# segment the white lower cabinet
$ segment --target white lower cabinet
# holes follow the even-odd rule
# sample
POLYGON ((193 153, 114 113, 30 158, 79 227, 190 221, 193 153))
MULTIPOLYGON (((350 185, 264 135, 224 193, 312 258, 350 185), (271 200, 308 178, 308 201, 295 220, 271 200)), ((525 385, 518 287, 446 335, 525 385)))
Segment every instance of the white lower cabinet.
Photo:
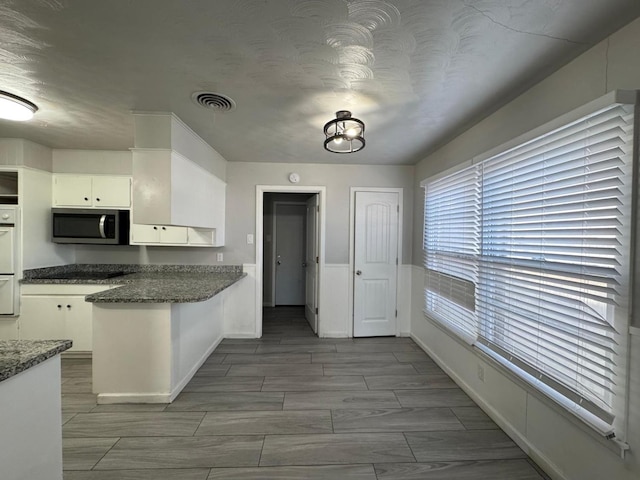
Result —
POLYGON ((85 285, 23 285, 23 294, 21 298, 21 311, 19 319, 19 339, 69 339, 74 342, 70 352, 91 352, 93 348, 92 304, 84 300, 86 295, 109 289, 110 285, 91 286, 85 285), (33 290, 33 294, 24 294, 26 290, 33 290))

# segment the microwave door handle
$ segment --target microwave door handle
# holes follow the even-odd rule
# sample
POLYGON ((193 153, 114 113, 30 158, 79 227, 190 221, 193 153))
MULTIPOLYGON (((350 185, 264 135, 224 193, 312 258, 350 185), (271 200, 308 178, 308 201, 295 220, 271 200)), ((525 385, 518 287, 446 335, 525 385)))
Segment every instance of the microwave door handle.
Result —
POLYGON ((99 231, 102 239, 103 238, 107 238, 105 232, 105 224, 107 215, 102 215, 100 219, 99 226, 99 231))

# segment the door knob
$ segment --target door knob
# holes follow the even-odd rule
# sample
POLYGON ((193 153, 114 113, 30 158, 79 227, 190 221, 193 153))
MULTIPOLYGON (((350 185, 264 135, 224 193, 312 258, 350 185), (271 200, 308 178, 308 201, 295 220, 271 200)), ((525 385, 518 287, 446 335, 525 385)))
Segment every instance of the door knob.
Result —
POLYGON ((281 261, 279 260, 278 259, 276 263, 278 264, 276 265, 281 265, 281 261))
POLYGON ((363 273, 362 272, 361 270, 358 270, 354 273, 357 273, 355 274, 359 276, 363 273))
POLYGON ((306 268, 307 267, 307 263, 305 262, 303 262, 302 265, 303 268, 306 268))

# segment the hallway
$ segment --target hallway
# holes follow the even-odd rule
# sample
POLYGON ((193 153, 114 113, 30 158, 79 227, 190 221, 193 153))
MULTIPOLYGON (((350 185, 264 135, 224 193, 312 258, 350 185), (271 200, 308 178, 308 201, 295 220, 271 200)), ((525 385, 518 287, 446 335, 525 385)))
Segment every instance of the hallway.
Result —
POLYGON ((65 480, 214 480, 302 479, 379 480, 425 479, 430 480, 540 480, 546 478, 518 447, 453 382, 411 339, 386 337, 355 339, 317 339, 307 324, 302 307, 265 308, 262 339, 224 339, 175 401, 169 405, 96 405, 91 389, 90 360, 63 360, 63 423, 65 480))

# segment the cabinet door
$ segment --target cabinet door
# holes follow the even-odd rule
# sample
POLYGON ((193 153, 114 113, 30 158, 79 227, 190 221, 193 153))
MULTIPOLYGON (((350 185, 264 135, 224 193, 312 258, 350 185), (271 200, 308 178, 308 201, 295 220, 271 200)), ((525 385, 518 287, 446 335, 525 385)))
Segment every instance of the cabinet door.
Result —
POLYGON ((113 207, 120 208, 129 208, 131 204, 131 198, 130 191, 131 179, 128 177, 97 176, 92 178, 92 194, 93 206, 109 208, 113 207))
POLYGON ((19 319, 19 331, 20 339, 34 339, 50 340, 69 339, 73 341, 73 347, 68 351, 92 351, 92 304, 84 302, 84 297, 74 296, 69 297, 63 296, 34 295, 22 297, 21 313, 19 319))
POLYGON ((6 227, 0 226, 0 252, 3 252, 0 256, 0 274, 10 274, 15 273, 14 264, 14 227, 6 227))
POLYGON ((159 243, 160 239, 160 231, 158 226, 151 225, 137 224, 131 224, 131 243, 140 244, 159 243))
POLYGON ((65 310, 65 330, 66 338, 71 338, 73 341, 73 346, 69 351, 92 351, 93 340, 92 335, 92 304, 84 301, 84 297, 68 297, 60 299, 64 301, 63 309, 65 310))
POLYGON ((53 205, 61 207, 65 206, 78 207, 86 207, 92 205, 92 181, 90 176, 74 175, 57 175, 53 177, 53 205))
POLYGON ((160 242, 170 244, 187 244, 187 227, 164 226, 160 227, 160 242))
POLYGON ((65 310, 63 300, 59 298, 50 296, 22 296, 21 313, 19 319, 19 329, 20 339, 35 340, 39 339, 46 340, 50 340, 67 339, 65 328, 65 310))
MULTIPOLYGON (((5 275, 7 276, 0 275, 0 314, 5 315, 9 315, 14 313, 14 284, 15 280, 13 275, 5 275)), ((5 321, 0 319, 0 322, 5 321)))

